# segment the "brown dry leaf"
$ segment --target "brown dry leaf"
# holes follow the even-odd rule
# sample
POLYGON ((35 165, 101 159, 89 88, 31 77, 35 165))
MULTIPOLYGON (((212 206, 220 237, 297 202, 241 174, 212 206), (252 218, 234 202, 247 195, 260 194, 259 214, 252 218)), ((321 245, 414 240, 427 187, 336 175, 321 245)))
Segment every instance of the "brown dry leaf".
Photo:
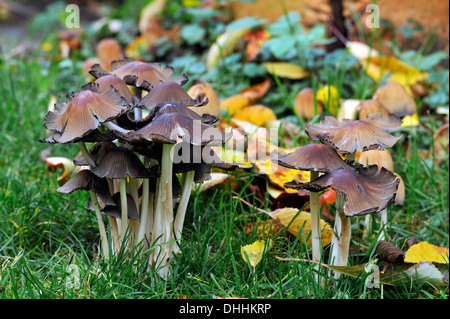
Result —
POLYGON ((297 65, 289 63, 283 62, 266 62, 261 64, 266 67, 268 73, 273 74, 277 76, 282 78, 295 79, 302 79, 310 76, 310 73, 306 71, 297 65))
POLYGON ((440 263, 444 264, 448 263, 449 259, 448 255, 449 255, 449 248, 439 247, 431 244, 427 242, 422 242, 412 246, 406 251, 405 256, 405 263, 418 263, 424 261, 440 263))
MULTIPOLYGON (((300 231, 303 231, 304 236, 301 236, 302 241, 310 236, 309 235, 311 231, 311 216, 309 212, 301 211, 295 208, 283 208, 267 213, 270 217, 278 221, 286 228, 287 228, 288 232, 297 237, 300 231)), ((332 239, 333 231, 331 226, 322 219, 320 221, 322 246, 330 245, 332 239)), ((306 243, 310 248, 311 244, 311 239, 309 238, 306 243)))
POLYGON ((394 245, 386 241, 382 240, 378 242, 376 250, 379 259, 393 264, 400 265, 404 263, 405 254, 404 253, 401 249, 394 245))
POLYGON ((267 79, 267 80, 247 88, 243 89, 240 93, 242 95, 246 96, 249 100, 252 105, 254 103, 263 97, 269 89, 271 84, 269 79, 267 79))

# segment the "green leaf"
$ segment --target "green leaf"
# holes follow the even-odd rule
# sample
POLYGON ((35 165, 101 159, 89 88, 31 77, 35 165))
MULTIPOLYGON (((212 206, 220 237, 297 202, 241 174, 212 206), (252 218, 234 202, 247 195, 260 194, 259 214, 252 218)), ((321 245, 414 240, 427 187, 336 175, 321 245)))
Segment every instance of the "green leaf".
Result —
POLYGON ((196 44, 197 43, 201 41, 204 37, 206 32, 204 28, 202 28, 196 24, 191 24, 189 25, 185 25, 181 30, 181 37, 190 45, 196 44))
POLYGON ((280 58, 290 50, 295 47, 296 39, 293 37, 289 35, 285 35, 280 37, 270 39, 263 44, 263 48, 267 48, 275 57, 280 58))

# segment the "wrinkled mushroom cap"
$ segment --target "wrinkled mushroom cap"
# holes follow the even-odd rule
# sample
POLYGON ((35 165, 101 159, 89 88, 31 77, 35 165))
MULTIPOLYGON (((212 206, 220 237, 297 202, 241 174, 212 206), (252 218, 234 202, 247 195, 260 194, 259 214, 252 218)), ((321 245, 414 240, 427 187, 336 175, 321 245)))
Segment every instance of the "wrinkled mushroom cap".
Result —
POLYGON ((374 94, 372 98, 381 102, 389 113, 396 115, 399 117, 403 117, 408 115, 412 115, 417 112, 417 107, 415 102, 412 96, 406 91, 405 87, 400 84, 396 82, 390 82, 386 84, 379 87, 374 94))
MULTIPOLYGON (((103 213, 119 219, 121 218, 121 199, 120 192, 116 192, 112 197, 114 201, 114 205, 106 205, 102 210, 103 213)), ((139 220, 139 218, 137 206, 133 198, 130 194, 126 193, 127 203, 127 207, 128 219, 139 220)))
POLYGON ((129 109, 128 103, 112 86, 110 89, 100 94, 95 91, 85 90, 74 94, 67 103, 63 102, 55 105, 55 110, 48 113, 45 119, 45 127, 50 130, 54 130, 57 134, 52 137, 54 142, 61 143, 68 143, 76 141, 97 129, 100 123, 109 121, 118 117, 129 109))
POLYGON ((294 181, 285 184, 285 187, 296 189, 305 189, 316 192, 319 192, 329 187, 333 188, 336 192, 344 198, 344 205, 343 209, 346 216, 356 216, 379 212, 394 202, 399 183, 399 179, 391 172, 384 168, 379 169, 375 164, 367 168, 361 167, 354 169, 338 169, 327 173, 308 183, 298 183, 294 181))
POLYGON ((76 174, 67 182, 62 186, 57 189, 58 192, 68 194, 74 191, 80 190, 93 191, 102 199, 105 204, 110 205, 115 205, 115 203, 111 197, 109 190, 109 186, 107 180, 99 177, 89 170, 85 169, 80 171, 76 174))
POLYGON ((107 75, 101 77, 97 79, 92 83, 87 84, 82 88, 91 88, 97 85, 98 86, 97 90, 100 95, 107 91, 111 86, 115 88, 120 95, 130 104, 134 101, 133 94, 123 80, 118 77, 114 75, 107 75))
POLYGON ((388 119, 378 113, 369 114, 368 119, 352 121, 347 119, 338 120, 330 116, 326 116, 324 120, 316 124, 307 124, 305 130, 309 137, 313 140, 318 140, 333 147, 339 152, 345 154, 351 154, 358 150, 361 152, 374 149, 381 149, 384 147, 392 147, 401 137, 396 137, 388 133, 397 130, 401 125, 402 121, 397 117, 392 114, 388 119))
POLYGON ((152 109, 158 105, 163 103, 170 102, 178 103, 185 106, 200 106, 204 105, 208 103, 208 99, 196 100, 190 97, 186 91, 182 88, 180 84, 172 81, 168 81, 160 83, 151 89, 149 93, 140 101, 139 107, 147 109, 152 109))
POLYGON ((340 155, 331 146, 324 144, 309 144, 298 148, 290 154, 285 155, 279 154, 277 150, 274 150, 271 154, 271 158, 276 161, 280 165, 289 168, 299 170, 323 172, 328 172, 335 169, 344 168, 351 169, 350 165, 342 159, 340 155))
POLYGON ((96 167, 91 168, 93 173, 100 177, 107 177, 113 179, 126 179, 128 176, 132 178, 141 178, 150 177, 150 174, 136 154, 124 147, 120 146, 108 151, 101 160, 96 167))
POLYGON ((168 67, 163 68, 159 63, 149 63, 138 61, 120 60, 118 61, 113 61, 111 64, 112 71, 110 73, 104 70, 97 64, 93 65, 91 68, 90 74, 97 78, 110 74, 115 75, 124 80, 125 83, 142 89, 147 91, 161 82, 169 81, 173 81, 181 85, 185 84, 188 80, 186 76, 184 75, 177 77, 171 77, 174 68, 168 67))
POLYGON ((174 144, 181 140, 186 141, 194 145, 222 145, 231 138, 231 133, 228 134, 216 128, 206 125, 199 120, 194 120, 185 114, 178 112, 159 114, 147 125, 135 131, 124 134, 118 132, 114 132, 118 137, 132 144, 148 144, 148 141, 167 144, 174 144))

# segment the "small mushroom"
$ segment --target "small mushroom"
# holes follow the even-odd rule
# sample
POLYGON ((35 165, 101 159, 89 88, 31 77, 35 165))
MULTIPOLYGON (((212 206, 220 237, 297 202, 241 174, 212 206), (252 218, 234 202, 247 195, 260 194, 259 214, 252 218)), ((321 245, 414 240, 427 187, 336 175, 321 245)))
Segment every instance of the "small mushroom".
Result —
POLYGON ((368 115, 374 113, 380 113, 386 117, 389 117, 389 113, 388 111, 380 101, 375 99, 369 99, 367 100, 361 101, 357 107, 358 111, 358 116, 359 120, 362 120, 367 119, 368 115))
POLYGON ((321 102, 319 101, 314 102, 314 96, 315 98, 314 91, 310 88, 302 88, 296 96, 294 106, 296 112, 298 116, 307 120, 311 120, 317 115, 323 112, 323 107, 321 102))
MULTIPOLYGON (((331 171, 308 183, 301 183, 293 182, 285 184, 286 187, 297 189, 306 189, 316 192, 323 190, 329 187, 333 188, 338 195, 343 199, 343 212, 347 218, 357 216, 379 212, 394 202, 399 182, 398 178, 391 172, 384 168, 374 165, 366 168, 358 165, 355 169, 339 169, 331 171)), ((351 232, 350 223, 343 222, 339 225, 340 231, 340 238, 337 253, 332 254, 330 262, 339 265, 347 265, 349 244, 351 232)))
MULTIPOLYGON (((109 258, 109 249, 105 225, 100 211, 100 207, 97 198, 97 194, 106 205, 115 205, 115 203, 109 192, 108 182, 103 178, 98 177, 89 170, 81 170, 62 186, 57 189, 58 192, 68 194, 78 190, 84 190, 88 191, 95 210, 102 244, 102 251, 106 258, 109 258)), ((114 228, 111 228, 113 237, 117 235, 114 228)))
POLYGON ((339 153, 348 154, 354 154, 356 150, 363 151, 374 149, 381 149, 384 147, 392 147, 401 137, 396 137, 388 133, 395 131, 401 126, 402 121, 397 117, 392 115, 387 119, 377 112, 369 115, 367 119, 354 121, 346 119, 338 120, 334 117, 328 116, 318 124, 307 124, 305 130, 309 137, 313 140, 318 140, 335 148, 339 153))
POLYGON ((95 168, 91 169, 93 173, 100 177, 105 177, 119 180, 121 208, 121 230, 120 235, 123 243, 126 237, 126 232, 128 227, 127 196, 127 178, 129 177, 134 180, 130 180, 131 191, 134 201, 138 203, 138 191, 134 179, 139 178, 149 178, 150 174, 136 154, 124 147, 120 146, 109 150, 95 168))
MULTIPOLYGON (((353 169, 351 165, 344 161, 336 151, 331 146, 323 144, 309 144, 298 148, 292 153, 285 155, 280 155, 276 150, 271 153, 272 160, 285 167, 298 170, 311 171, 310 180, 311 182, 318 178, 320 172, 324 173, 339 169, 353 169)), ((320 260, 321 256, 320 219, 320 213, 319 192, 314 191, 310 191, 311 230, 312 244, 312 255, 314 260, 320 260)))
POLYGON ((404 86, 396 82, 390 82, 379 87, 373 95, 373 99, 374 99, 382 103, 382 104, 390 114, 393 114, 401 118, 405 116, 412 115, 417 112, 417 107, 413 97, 407 92, 404 86))
POLYGON ((93 82, 85 85, 81 88, 85 89, 96 90, 91 88, 95 87, 93 86, 98 86, 97 91, 99 94, 103 94, 104 92, 108 91, 111 86, 116 89, 119 94, 131 105, 133 105, 134 99, 133 94, 123 80, 118 77, 114 75, 107 75, 97 79, 93 82))
POLYGON ((190 107, 193 111, 202 116, 205 114, 211 115, 215 117, 220 118, 221 113, 220 108, 220 100, 215 90, 211 87, 203 83, 199 83, 192 86, 188 89, 187 93, 194 99, 198 101, 208 100, 207 104, 203 106, 190 107))
POLYGON ((162 82, 155 86, 151 90, 145 97, 141 99, 139 107, 150 110, 159 105, 168 102, 174 102, 186 106, 192 106, 197 107, 202 106, 208 103, 208 99, 196 100, 190 97, 186 91, 178 83, 171 81, 165 81, 167 82, 162 82))

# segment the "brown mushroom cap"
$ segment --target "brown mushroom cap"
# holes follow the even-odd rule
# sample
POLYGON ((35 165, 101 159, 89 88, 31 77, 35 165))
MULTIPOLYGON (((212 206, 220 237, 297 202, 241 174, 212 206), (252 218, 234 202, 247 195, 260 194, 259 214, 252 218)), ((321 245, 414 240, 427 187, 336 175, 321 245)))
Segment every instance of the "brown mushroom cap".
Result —
POLYGON ((313 140, 318 140, 333 147, 339 152, 345 154, 353 154, 356 150, 365 151, 375 149, 381 149, 384 147, 392 147, 401 137, 396 137, 388 133, 397 130, 401 125, 402 121, 397 117, 392 114, 388 119, 378 113, 374 113, 369 115, 367 119, 354 121, 346 119, 339 120, 330 116, 326 116, 324 120, 316 124, 307 124, 305 130, 309 137, 313 140))
POLYGON ((381 102, 390 114, 394 114, 400 117, 411 115, 417 112, 417 107, 413 97, 406 91, 405 87, 400 84, 396 82, 390 82, 386 84, 379 87, 374 94, 372 98, 381 102))
POLYGON ((186 91, 178 83, 171 81, 167 81, 160 83, 151 89, 149 93, 142 98, 140 102, 139 107, 147 109, 152 109, 158 105, 168 102, 173 102, 178 103, 185 106, 196 106, 196 107, 204 105, 208 103, 208 99, 196 100, 190 97, 186 91))
POLYGON ((96 79, 93 83, 89 83, 82 87, 89 89, 97 84, 98 86, 97 90, 99 94, 101 94, 107 91, 111 86, 115 88, 120 95, 130 104, 134 101, 133 94, 123 80, 118 77, 114 75, 107 75, 96 79))
POLYGON ((105 204, 110 205, 115 205, 115 203, 111 197, 109 190, 109 186, 107 180, 96 175, 91 171, 86 169, 80 171, 76 174, 67 182, 62 186, 57 189, 58 192, 68 194, 74 191, 79 190, 93 191, 102 199, 105 204))
POLYGON ((280 165, 292 169, 309 171, 326 172, 337 169, 344 168, 351 169, 352 167, 342 159, 340 155, 331 146, 324 144, 309 144, 298 148, 292 153, 285 155, 279 154, 277 150, 274 150, 271 154, 271 158, 276 161, 280 165))
POLYGON ((211 147, 194 145, 184 142, 175 144, 174 149, 174 154, 180 156, 174 161, 173 170, 176 173, 182 173, 190 171, 195 171, 199 173, 210 174, 213 168, 217 168, 222 170, 231 171, 237 169, 238 165, 229 165, 225 163, 219 158, 211 147), (183 154, 183 151, 188 152, 188 154, 183 154))
POLYGON ((319 192, 329 187, 333 188, 336 192, 344 198, 344 212, 347 217, 361 215, 379 212, 394 202, 399 183, 399 179, 391 172, 384 168, 379 169, 376 165, 365 168, 361 166, 354 169, 338 169, 327 173, 308 183, 299 183, 295 181, 286 183, 284 187, 296 189, 305 189, 316 192, 319 192))
POLYGON ((126 179, 128 176, 132 178, 143 178, 150 177, 150 172, 145 167, 135 153, 122 146, 119 146, 108 151, 101 160, 96 167, 91 168, 93 173, 100 177, 107 177, 113 179, 126 179))
POLYGON ((361 121, 367 118, 369 114, 373 113, 377 113, 377 112, 382 114, 386 117, 389 117, 389 113, 388 111, 379 100, 371 99, 370 99, 362 101, 357 107, 358 109, 358 117, 361 121))
MULTIPOLYGON (((103 213, 111 216, 117 218, 121 218, 121 199, 120 192, 116 192, 112 197, 114 201, 114 205, 106 205, 102 210, 103 213)), ((128 218, 131 219, 135 220, 139 220, 139 218, 137 206, 133 198, 130 194, 126 193, 127 201, 127 208, 128 218)))
POLYGON ((231 134, 228 134, 216 128, 206 125, 199 120, 194 120, 185 114, 178 112, 158 114, 150 123, 138 130, 124 134, 118 132, 114 132, 118 137, 132 144, 148 144, 149 141, 154 142, 168 144, 175 144, 181 139, 195 145, 222 145, 231 138, 231 134))
MULTIPOLYGON (((306 119, 310 120, 316 115, 314 103, 314 91, 310 88, 302 88, 296 96, 294 106, 296 112, 298 116, 306 119)), ((317 114, 319 114, 323 111, 323 107, 320 101, 317 101, 317 114)))
POLYGON ((123 59, 123 55, 121 46, 120 45, 115 39, 111 38, 104 38, 98 42, 96 49, 96 53, 99 58, 106 63, 109 64, 113 61, 123 59))
POLYGON ((106 122, 116 118, 128 110, 130 107, 127 102, 113 87, 101 94, 90 90, 84 90, 73 95, 67 103, 63 102, 55 105, 55 111, 49 111, 45 119, 45 127, 50 130, 54 130, 57 134, 53 137, 54 142, 61 143, 69 143, 80 139, 98 128, 101 122, 106 122))
POLYGON ((171 77, 174 68, 168 67, 163 68, 159 63, 149 63, 138 61, 120 60, 111 62, 112 71, 110 73, 102 69, 99 64, 95 64, 91 68, 90 74, 97 78, 110 74, 113 74, 124 80, 125 83, 145 90, 149 90, 161 82, 169 81, 173 81, 181 85, 185 84, 188 80, 186 76, 184 75, 177 77, 171 77))
POLYGON ((363 165, 364 166, 376 165, 380 167, 383 167, 393 172, 394 168, 394 164, 393 159, 390 153, 387 149, 382 149, 384 150, 372 150, 366 151, 361 153, 359 157, 359 163, 363 165))
POLYGON ((220 118, 221 113, 220 104, 220 100, 215 90, 211 87, 207 85, 202 83, 198 83, 190 87, 187 92, 189 96, 190 96, 194 99, 199 101, 208 100, 207 104, 203 106, 199 106, 191 107, 193 111, 202 116, 205 114, 208 114, 220 118))
MULTIPOLYGON (((112 142, 110 141, 106 141, 104 142, 99 142, 94 145, 89 151, 90 154, 96 165, 97 164, 98 164, 108 151, 118 146, 112 142)), ((78 166, 88 165, 88 164, 81 153, 73 160, 74 164, 78 166)))

